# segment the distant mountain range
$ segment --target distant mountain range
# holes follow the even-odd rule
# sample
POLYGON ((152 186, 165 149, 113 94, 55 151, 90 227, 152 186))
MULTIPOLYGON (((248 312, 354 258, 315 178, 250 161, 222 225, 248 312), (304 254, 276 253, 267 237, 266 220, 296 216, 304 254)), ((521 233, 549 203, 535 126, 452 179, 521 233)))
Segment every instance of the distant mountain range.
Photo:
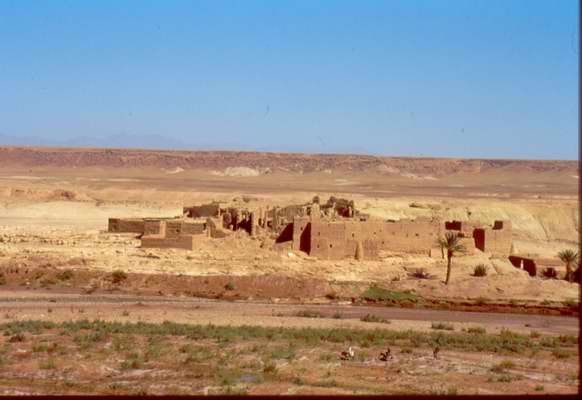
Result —
POLYGON ((169 138, 158 135, 139 135, 123 134, 100 137, 81 136, 77 137, 58 140, 54 139, 28 136, 20 137, 4 135, 0 134, 0 146, 22 146, 45 147, 97 148, 131 148, 154 149, 164 149, 168 150, 177 149, 196 149, 200 146, 194 146, 190 143, 169 138))
MULTIPOLYGON (((286 153, 238 151, 196 151, 182 150, 176 151, 143 149, 148 143, 142 141, 132 144, 138 149, 128 149, 120 148, 118 142, 109 146, 118 148, 56 148, 32 146, 20 147, 0 146, 0 167, 21 166, 74 168, 93 167, 136 168, 157 168, 170 169, 179 167, 185 170, 195 170, 222 171, 230 167, 246 167, 259 170, 282 171, 303 173, 332 170, 350 172, 364 172, 381 176, 397 176, 412 180, 432 181, 436 178, 461 174, 474 176, 486 174, 502 177, 513 176, 528 176, 532 177, 546 175, 544 179, 549 182, 565 181, 577 184, 578 170, 578 161, 475 159, 446 158, 382 157, 367 155, 286 153)), ((86 146, 92 142, 82 142, 86 146)))

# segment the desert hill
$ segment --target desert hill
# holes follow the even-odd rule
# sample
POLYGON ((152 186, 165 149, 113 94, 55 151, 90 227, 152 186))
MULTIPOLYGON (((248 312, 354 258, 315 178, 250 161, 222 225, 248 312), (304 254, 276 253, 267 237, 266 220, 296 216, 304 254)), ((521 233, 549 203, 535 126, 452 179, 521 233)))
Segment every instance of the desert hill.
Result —
POLYGON ((302 173, 335 170, 359 172, 371 172, 384 175, 399 174, 412 174, 418 176, 440 177, 458 174, 526 173, 541 174, 578 174, 578 163, 574 161, 541 160, 477 159, 442 158, 385 157, 363 155, 280 153, 240 152, 222 151, 173 151, 122 149, 5 147, 0 147, 0 167, 12 166, 43 167, 69 167, 81 168, 90 167, 135 168, 143 167, 156 168, 173 168, 207 170, 221 170, 244 167, 258 170, 262 173, 280 171, 302 173))

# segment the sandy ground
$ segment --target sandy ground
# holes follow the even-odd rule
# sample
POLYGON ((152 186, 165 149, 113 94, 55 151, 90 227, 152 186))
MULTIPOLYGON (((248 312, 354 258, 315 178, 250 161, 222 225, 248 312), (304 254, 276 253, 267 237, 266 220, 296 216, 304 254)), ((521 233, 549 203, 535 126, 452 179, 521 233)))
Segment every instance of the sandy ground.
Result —
MULTIPOLYGON (((445 263, 442 259, 383 252, 379 261, 325 261, 285 249, 272 248, 268 239, 254 240, 242 234, 218 240, 201 237, 194 251, 141 249, 134 235, 106 233, 108 217, 169 217, 181 214, 181 207, 220 199, 235 204, 284 205, 308 201, 315 195, 354 198, 357 208, 376 217, 397 219, 436 216, 446 219, 512 220, 514 231, 513 253, 553 259, 559 250, 578 247, 578 172, 574 163, 484 161, 465 163, 458 160, 429 161, 405 159, 367 165, 349 158, 291 157, 266 167, 264 155, 240 156, 241 164, 229 164, 238 158, 208 162, 195 159, 175 165, 173 155, 97 153, 38 154, 29 160, 11 159, 17 153, 8 151, 0 162, 0 275, 0 323, 33 319, 60 321, 91 319, 131 322, 176 322, 238 326, 353 328, 433 332, 432 323, 446 322, 457 332, 480 326, 497 335, 505 328, 528 335, 533 331, 552 336, 578 334, 577 320, 571 317, 460 312, 355 306, 343 298, 356 298, 372 284, 400 293, 411 293, 426 299, 534 304, 558 303, 573 304, 578 298, 580 286, 563 281, 533 278, 504 260, 484 254, 454 257, 452 284, 444 285, 445 263), (274 304, 287 298, 296 303, 337 296, 341 300, 334 305, 274 304), (113 270, 130 273, 126 281, 116 286, 110 282, 113 270), (367 312, 388 319, 391 323, 372 323, 359 320, 367 312), (471 276, 477 263, 488 266, 488 277, 471 276), (410 274, 423 267, 433 278, 416 280, 410 274), (131 298, 106 294, 120 289, 143 296, 131 298), (305 318, 297 315, 306 310, 322 314, 322 318, 305 318), (199 296, 240 300, 233 302, 192 299, 199 296), (238 287, 230 293, 224 285, 235 276, 238 287), (117 162, 117 168, 95 162, 95 157, 117 162), (272 304, 254 302, 254 296, 271 300, 272 304), (72 278, 56 278, 66 271, 72 278), (144 296, 159 291, 155 299, 144 296), (167 297, 165 291, 182 297, 167 297)), ((257 355, 259 384, 235 383, 235 387, 252 394, 454 393, 466 394, 551 393, 575 393, 577 384, 575 360, 546 353, 511 355, 446 350, 440 360, 432 359, 430 347, 401 352, 403 344, 394 345, 398 359, 390 367, 374 359, 380 348, 357 349, 363 359, 349 364, 327 359, 327 352, 338 353, 344 344, 327 344, 314 348, 299 348, 295 360, 277 360, 278 379, 267 378, 262 367, 265 354, 257 355), (494 366, 510 358, 506 373, 490 372, 494 366)), ((175 354, 128 371, 118 366, 128 354, 112 353, 109 339, 100 342, 86 355, 73 339, 49 332, 27 335, 24 342, 11 343, 8 336, 0 338, 1 394, 64 393, 160 393, 193 394, 225 393, 232 385, 219 385, 197 367, 176 368, 175 361, 184 339, 167 339, 175 354), (43 364, 52 357, 33 348, 38 341, 70 350, 58 354, 55 371, 43 364)), ((244 354, 244 342, 226 343, 202 342, 222 361, 225 353, 244 354)), ((256 343, 255 348, 267 348, 274 343, 256 343)))
MULTIPOLYGON (((395 290, 413 290, 422 296, 458 299, 484 298, 494 300, 567 301, 578 298, 578 285, 558 280, 547 280, 529 277, 526 272, 515 269, 507 260, 493 258, 485 254, 461 256, 454 259, 453 282, 448 286, 441 284, 447 270, 443 259, 412 255, 383 253, 380 260, 357 262, 353 260, 329 261, 316 259, 299 252, 273 250, 261 240, 254 240, 242 233, 223 239, 200 238, 198 248, 192 251, 145 249, 139 248, 139 241, 132 234, 110 234, 106 232, 108 216, 173 216, 180 213, 180 207, 104 204, 89 202, 68 201, 36 202, 25 205, 14 204, 0 208, 0 263, 15 265, 19 263, 31 266, 38 265, 41 260, 67 268, 81 268, 99 271, 123 270, 130 272, 202 276, 226 275, 243 276, 276 274, 307 279, 315 278, 335 282, 381 283, 395 290), (435 278, 428 280, 410 280, 409 275, 418 268, 425 268, 435 278), (488 265, 488 277, 477 278, 472 276, 473 268, 479 264, 488 265)), ((518 232, 519 224, 515 223, 517 232, 514 247, 529 246, 548 256, 565 247, 572 247, 571 241, 549 240, 537 237, 537 230, 524 228, 518 232)), ((385 205, 382 209, 387 216, 390 211, 402 206, 395 202, 391 206, 385 205)), ((560 237, 560 231, 544 225, 544 231, 560 237)), ((418 214, 416 207, 408 209, 418 214)), ((564 268, 558 263, 558 271, 564 268)))

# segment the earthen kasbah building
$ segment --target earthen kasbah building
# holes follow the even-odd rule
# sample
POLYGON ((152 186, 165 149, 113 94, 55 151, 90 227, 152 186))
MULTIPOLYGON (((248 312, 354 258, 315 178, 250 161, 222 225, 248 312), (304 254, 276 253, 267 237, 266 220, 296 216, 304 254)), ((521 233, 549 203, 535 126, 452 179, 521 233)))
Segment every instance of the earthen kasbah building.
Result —
POLYGON ((492 225, 485 225, 478 221, 441 221, 429 218, 403 219, 398 221, 373 219, 355 209, 354 201, 332 197, 322 205, 316 196, 311 203, 281 207, 248 208, 227 206, 216 202, 198 206, 184 207, 182 216, 174 218, 130 219, 110 218, 109 223, 109 232, 129 232, 139 234, 143 248, 177 248, 191 250, 195 249, 198 238, 205 235, 214 238, 221 238, 238 231, 245 231, 252 236, 272 237, 277 246, 287 246, 291 249, 304 252, 314 257, 333 260, 356 257, 356 251, 359 259, 377 259, 381 251, 418 254, 441 258, 443 254, 436 241, 447 231, 457 232, 468 254, 483 252, 496 256, 505 257, 510 255, 512 244, 512 227, 510 221, 494 221, 492 225))

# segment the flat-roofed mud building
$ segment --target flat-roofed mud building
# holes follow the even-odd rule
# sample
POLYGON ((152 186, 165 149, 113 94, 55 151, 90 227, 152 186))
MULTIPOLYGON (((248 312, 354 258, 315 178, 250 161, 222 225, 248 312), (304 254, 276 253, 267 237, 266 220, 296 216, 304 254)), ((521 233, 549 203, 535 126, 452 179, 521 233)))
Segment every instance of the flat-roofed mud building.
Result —
POLYGON ((357 252, 360 258, 376 259, 381 251, 421 254, 433 257, 442 257, 443 253, 436 240, 449 230, 457 233, 468 254, 483 252, 498 256, 509 256, 512 245, 512 227, 510 221, 496 221, 490 226, 485 226, 479 221, 442 221, 430 218, 402 219, 397 221, 372 219, 356 210, 353 201, 332 197, 321 206, 317 196, 312 203, 284 207, 260 208, 249 209, 245 207, 227 206, 217 202, 199 206, 183 207, 183 217, 171 218, 131 218, 127 219, 111 218, 109 224, 109 232, 129 232, 139 234, 142 241, 142 247, 178 248, 191 250, 195 248, 195 237, 205 234, 212 238, 221 238, 242 229, 252 236, 261 235, 267 238, 274 233, 278 236, 276 243, 290 242, 292 248, 322 259, 339 259, 356 257, 357 252))
POLYGON ((429 256, 440 256, 442 253, 436 242, 446 231, 457 231, 468 253, 473 253, 478 250, 501 256, 508 256, 511 248, 511 224, 507 221, 497 221, 490 227, 484 227, 479 223, 457 224, 457 221, 443 223, 427 218, 419 218, 415 220, 384 221, 374 220, 361 220, 332 221, 320 218, 296 217, 291 225, 282 232, 279 242, 291 240, 293 249, 303 251, 313 256, 324 259, 338 259, 355 257, 358 246, 363 250, 363 257, 370 259, 377 258, 380 250, 408 253, 425 254, 429 256))

